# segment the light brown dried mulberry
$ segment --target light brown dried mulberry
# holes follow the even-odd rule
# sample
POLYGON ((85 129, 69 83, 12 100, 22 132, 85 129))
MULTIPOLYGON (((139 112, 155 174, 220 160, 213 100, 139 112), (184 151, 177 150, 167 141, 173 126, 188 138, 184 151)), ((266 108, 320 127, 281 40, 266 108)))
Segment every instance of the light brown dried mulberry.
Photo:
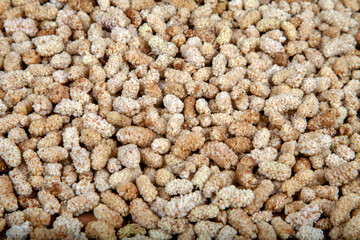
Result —
POLYGON ((199 152, 212 160, 222 168, 229 169, 237 164, 238 160, 238 158, 236 154, 224 143, 216 141, 212 141, 204 144, 204 145, 199 152))

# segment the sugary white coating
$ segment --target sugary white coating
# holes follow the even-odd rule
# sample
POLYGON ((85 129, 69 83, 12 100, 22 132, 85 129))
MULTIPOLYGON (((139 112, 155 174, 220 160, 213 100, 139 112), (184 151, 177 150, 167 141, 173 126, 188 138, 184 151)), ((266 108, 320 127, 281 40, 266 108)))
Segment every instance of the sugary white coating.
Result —
POLYGON ((272 220, 273 216, 272 212, 267 210, 263 210, 265 211, 260 211, 256 213, 255 212, 252 216, 252 220, 255 222, 262 222, 260 221, 270 222, 272 220))
POLYGON ((6 231, 6 235, 8 238, 9 239, 16 239, 23 240, 27 239, 28 235, 32 232, 33 228, 31 225, 31 224, 28 220, 20 225, 15 225, 6 231))
POLYGON ((61 233, 66 235, 69 236, 81 239, 84 238, 83 233, 81 233, 81 229, 83 225, 77 218, 73 218, 73 217, 66 214, 62 215, 57 218, 56 219, 53 224, 54 229, 57 234, 61 233))
POLYGON ((259 163, 267 161, 273 161, 276 159, 277 155, 277 151, 276 149, 271 147, 266 147, 268 148, 260 149, 253 149, 250 154, 250 155, 255 161, 259 163))
POLYGON ((85 149, 80 147, 74 147, 70 153, 70 157, 72 158, 74 165, 75 168, 77 173, 85 173, 90 171, 91 163, 90 157, 90 153, 85 149))
POLYGON ((237 234, 237 232, 235 228, 231 227, 228 225, 227 225, 223 227, 218 233, 216 238, 217 240, 226 239, 234 239, 237 234))
POLYGON ((198 48, 194 47, 189 47, 184 51, 182 53, 183 56, 187 62, 192 64, 194 65, 196 69, 198 69, 205 66, 205 59, 202 55, 198 48))
POLYGON ((216 96, 215 101, 218 108, 221 112, 227 113, 229 114, 233 112, 233 106, 232 108, 231 98, 228 92, 223 92, 225 91, 218 93, 216 96))
POLYGON ((165 211, 165 207, 168 203, 168 201, 160 197, 157 197, 155 201, 150 204, 151 209, 155 214, 163 219, 166 217, 167 218, 175 219, 172 217, 167 217, 167 215, 165 211))
POLYGON ((36 27, 36 23, 33 19, 29 18, 15 18, 13 19, 7 19, 4 21, 4 25, 6 32, 12 33, 18 31, 22 31, 28 35, 28 36, 33 37, 38 33, 38 28, 36 27))
POLYGON ((348 15, 340 12, 341 11, 329 10, 325 10, 320 13, 319 16, 322 20, 330 25, 337 27, 339 27, 342 31, 346 32, 350 29, 349 28, 353 27, 357 24, 354 19, 350 19, 352 18, 348 15))
POLYGON ((286 217, 285 221, 292 225, 293 227, 298 228, 301 226, 312 226, 320 217, 322 213, 322 212, 317 204, 309 204, 299 210, 301 211, 291 213, 286 217))
POLYGON ((106 168, 111 174, 118 171, 122 169, 122 166, 120 160, 117 158, 110 158, 107 163, 106 168))
POLYGON ((135 114, 139 113, 141 107, 139 101, 135 100, 131 98, 124 97, 120 96, 122 97, 115 98, 113 102, 113 109, 122 114, 124 114, 130 117, 134 116, 135 114))
POLYGON ((291 174, 291 168, 288 166, 284 164, 278 162, 272 161, 264 161, 259 164, 259 173, 263 174, 265 176, 270 179, 278 180, 279 181, 283 181, 290 178, 291 174))
POLYGON ((285 49, 280 42, 277 41, 267 37, 261 37, 260 40, 260 46, 261 50, 262 50, 266 53, 270 54, 271 55, 277 52, 284 52, 285 50, 285 49))
POLYGON ((169 94, 163 98, 163 103, 166 109, 168 109, 170 113, 178 113, 182 112, 183 108, 184 108, 184 104, 180 99, 173 95, 169 94))
POLYGON ((169 151, 171 144, 171 143, 168 139, 164 138, 155 138, 151 144, 151 149, 155 152, 161 154, 165 154, 169 151))
POLYGON ((103 192, 111 188, 108 180, 110 176, 110 173, 104 169, 100 169, 102 170, 97 171, 94 176, 94 183, 96 188, 99 192, 103 192))
POLYGON ((266 102, 266 104, 264 110, 265 115, 271 116, 273 114, 277 113, 282 113, 287 112, 287 111, 296 109, 301 103, 301 99, 297 96, 293 94, 281 94, 269 98, 266 102))
POLYGON ((174 197, 166 204, 165 208, 165 212, 169 215, 167 216, 180 218, 186 216, 190 210, 197 206, 199 206, 203 204, 205 200, 201 195, 200 191, 196 191, 179 197, 174 197))
POLYGON ((335 148, 334 151, 337 155, 346 161, 350 161, 354 159, 355 157, 355 152, 349 147, 345 145, 340 145, 335 148))
POLYGON ((16 225, 20 225, 25 222, 25 216, 24 212, 20 211, 16 211, 8 214, 6 214, 5 219, 7 223, 7 225, 12 226, 16 225))
POLYGON ((318 240, 324 239, 324 235, 322 230, 317 228, 314 228, 310 226, 302 225, 304 226, 301 226, 296 234, 296 237, 300 240, 305 240, 309 239, 318 240))
POLYGON ((127 144, 129 145, 121 146, 118 150, 117 156, 123 166, 127 168, 135 168, 139 167, 140 162, 141 158, 140 153, 138 147, 134 144, 127 144))
POLYGON ((97 115, 93 113, 87 113, 82 116, 83 122, 85 128, 89 128, 93 129, 97 131, 101 134, 102 137, 107 138, 111 137, 115 132, 115 128, 109 123, 104 119, 97 115))
POLYGON ((321 9, 325 10, 329 10, 333 9, 335 5, 333 0, 320 0, 318 4, 321 9))
POLYGON ((219 230, 223 227, 223 224, 218 222, 205 221, 201 221, 197 223, 196 223, 194 227, 195 232, 197 236, 201 239, 202 238, 214 238, 217 234, 219 230))
POLYGON ((11 167, 17 167, 21 162, 21 153, 19 149, 16 145, 16 144, 11 141, 11 140, 3 138, 1 138, 0 141, 0 157, 11 167))
POLYGON ((172 57, 173 57, 177 54, 178 50, 175 44, 173 43, 164 41, 161 37, 157 36, 155 36, 151 38, 148 43, 153 52, 158 55, 166 54, 172 57))
POLYGON ((43 96, 38 96, 33 100, 33 104, 32 107, 33 107, 35 112, 41 115, 48 115, 53 109, 52 103, 50 101, 47 97, 43 96))
POLYGON ((325 165, 331 168, 339 165, 346 162, 346 161, 337 155, 335 154, 331 154, 326 157, 324 163, 325 161, 325 165))
POLYGON ((158 226, 162 229, 172 234, 180 234, 186 231, 189 227, 189 222, 188 220, 184 218, 180 219, 177 219, 169 217, 164 217, 158 222, 158 226))
POLYGON ((111 34, 111 38, 115 41, 123 43, 125 43, 129 42, 131 38, 131 34, 130 34, 129 30, 126 29, 121 27, 116 27, 112 29, 111 34))
POLYGON ((80 141, 79 137, 79 133, 76 127, 68 127, 67 129, 66 127, 62 135, 63 145, 64 143, 64 148, 70 150, 75 147, 78 147, 79 145, 79 141, 80 141))
POLYGON ((152 229, 149 231, 149 235, 150 239, 151 239, 162 240, 160 239, 168 240, 172 239, 172 235, 169 233, 161 229, 152 229))
POLYGON ((184 121, 185 120, 183 115, 181 114, 173 114, 168 121, 167 126, 167 133, 171 136, 175 136, 179 134, 181 130, 181 126, 183 125, 184 121))
POLYGON ((174 179, 166 184, 165 188, 165 192, 170 195, 175 195, 182 194, 180 195, 186 194, 192 191, 193 187, 193 186, 192 182, 186 179, 174 179))
POLYGON ((93 192, 95 191, 95 187, 93 183, 89 180, 85 178, 83 178, 78 182, 74 184, 73 185, 72 187, 76 194, 76 195, 85 194, 83 193, 93 192))
POLYGON ((322 53, 323 53, 325 57, 331 57, 339 55, 342 55, 349 51, 353 50, 356 44, 356 42, 353 36, 349 34, 344 34, 332 39, 328 39, 322 46, 322 53))
POLYGON ((7 109, 7 107, 5 103, 1 100, 0 101, 0 116, 4 116, 7 109))
POLYGON ((212 72, 215 76, 219 76, 225 73, 226 69, 227 62, 226 57, 222 54, 218 54, 213 58, 212 63, 212 72))
POLYGON ((62 40, 60 37, 53 35, 49 35, 47 36, 43 36, 37 37, 33 39, 33 42, 37 48, 36 49, 40 56, 49 57, 61 52, 64 48, 64 45, 62 40))
POLYGON ((254 199, 254 194, 252 190, 244 190, 236 188, 234 185, 230 185, 230 186, 222 188, 218 193, 217 191, 216 197, 213 201, 215 205, 219 206, 219 208, 223 210, 230 207, 233 208, 240 208, 245 207, 251 203, 254 199))
POLYGON ((196 100, 196 104, 195 107, 198 113, 201 114, 210 114, 211 112, 210 107, 209 109, 208 103, 205 99, 201 98, 200 98, 196 100))
POLYGON ((330 147, 331 143, 331 138, 329 135, 323 134, 316 132, 310 132, 304 134, 300 136, 297 147, 299 151, 300 152, 307 155, 315 155, 320 153, 330 147))
POLYGON ((54 110, 55 113, 57 113, 68 116, 72 116, 77 117, 82 116, 83 112, 83 107, 81 102, 76 101, 68 99, 64 99, 59 103, 57 104, 54 110))
POLYGON ((261 148, 265 147, 268 143, 269 142, 271 133, 270 132, 267 128, 262 128, 261 130, 257 131, 257 132, 254 136, 252 143, 255 148, 261 148))

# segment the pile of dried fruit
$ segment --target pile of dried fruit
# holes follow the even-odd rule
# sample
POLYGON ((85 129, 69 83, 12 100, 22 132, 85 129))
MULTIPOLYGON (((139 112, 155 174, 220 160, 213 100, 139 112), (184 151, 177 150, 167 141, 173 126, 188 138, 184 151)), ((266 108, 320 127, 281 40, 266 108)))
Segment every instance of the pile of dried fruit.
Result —
POLYGON ((254 0, 0 0, 0 230, 10 239, 173 239, 215 239, 219 240, 270 239, 360 239, 360 122, 359 118, 360 72, 360 14, 359 0, 278 1, 254 0))

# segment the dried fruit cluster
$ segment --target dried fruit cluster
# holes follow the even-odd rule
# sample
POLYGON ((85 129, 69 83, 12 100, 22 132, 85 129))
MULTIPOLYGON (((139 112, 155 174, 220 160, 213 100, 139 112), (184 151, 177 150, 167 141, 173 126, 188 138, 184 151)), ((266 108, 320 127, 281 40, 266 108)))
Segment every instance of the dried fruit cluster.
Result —
POLYGON ((315 239, 360 239, 360 122, 359 118, 360 72, 360 8, 358 0, 273 1, 261 0, 0 0, 0 230, 10 239, 184 239, 315 239))

